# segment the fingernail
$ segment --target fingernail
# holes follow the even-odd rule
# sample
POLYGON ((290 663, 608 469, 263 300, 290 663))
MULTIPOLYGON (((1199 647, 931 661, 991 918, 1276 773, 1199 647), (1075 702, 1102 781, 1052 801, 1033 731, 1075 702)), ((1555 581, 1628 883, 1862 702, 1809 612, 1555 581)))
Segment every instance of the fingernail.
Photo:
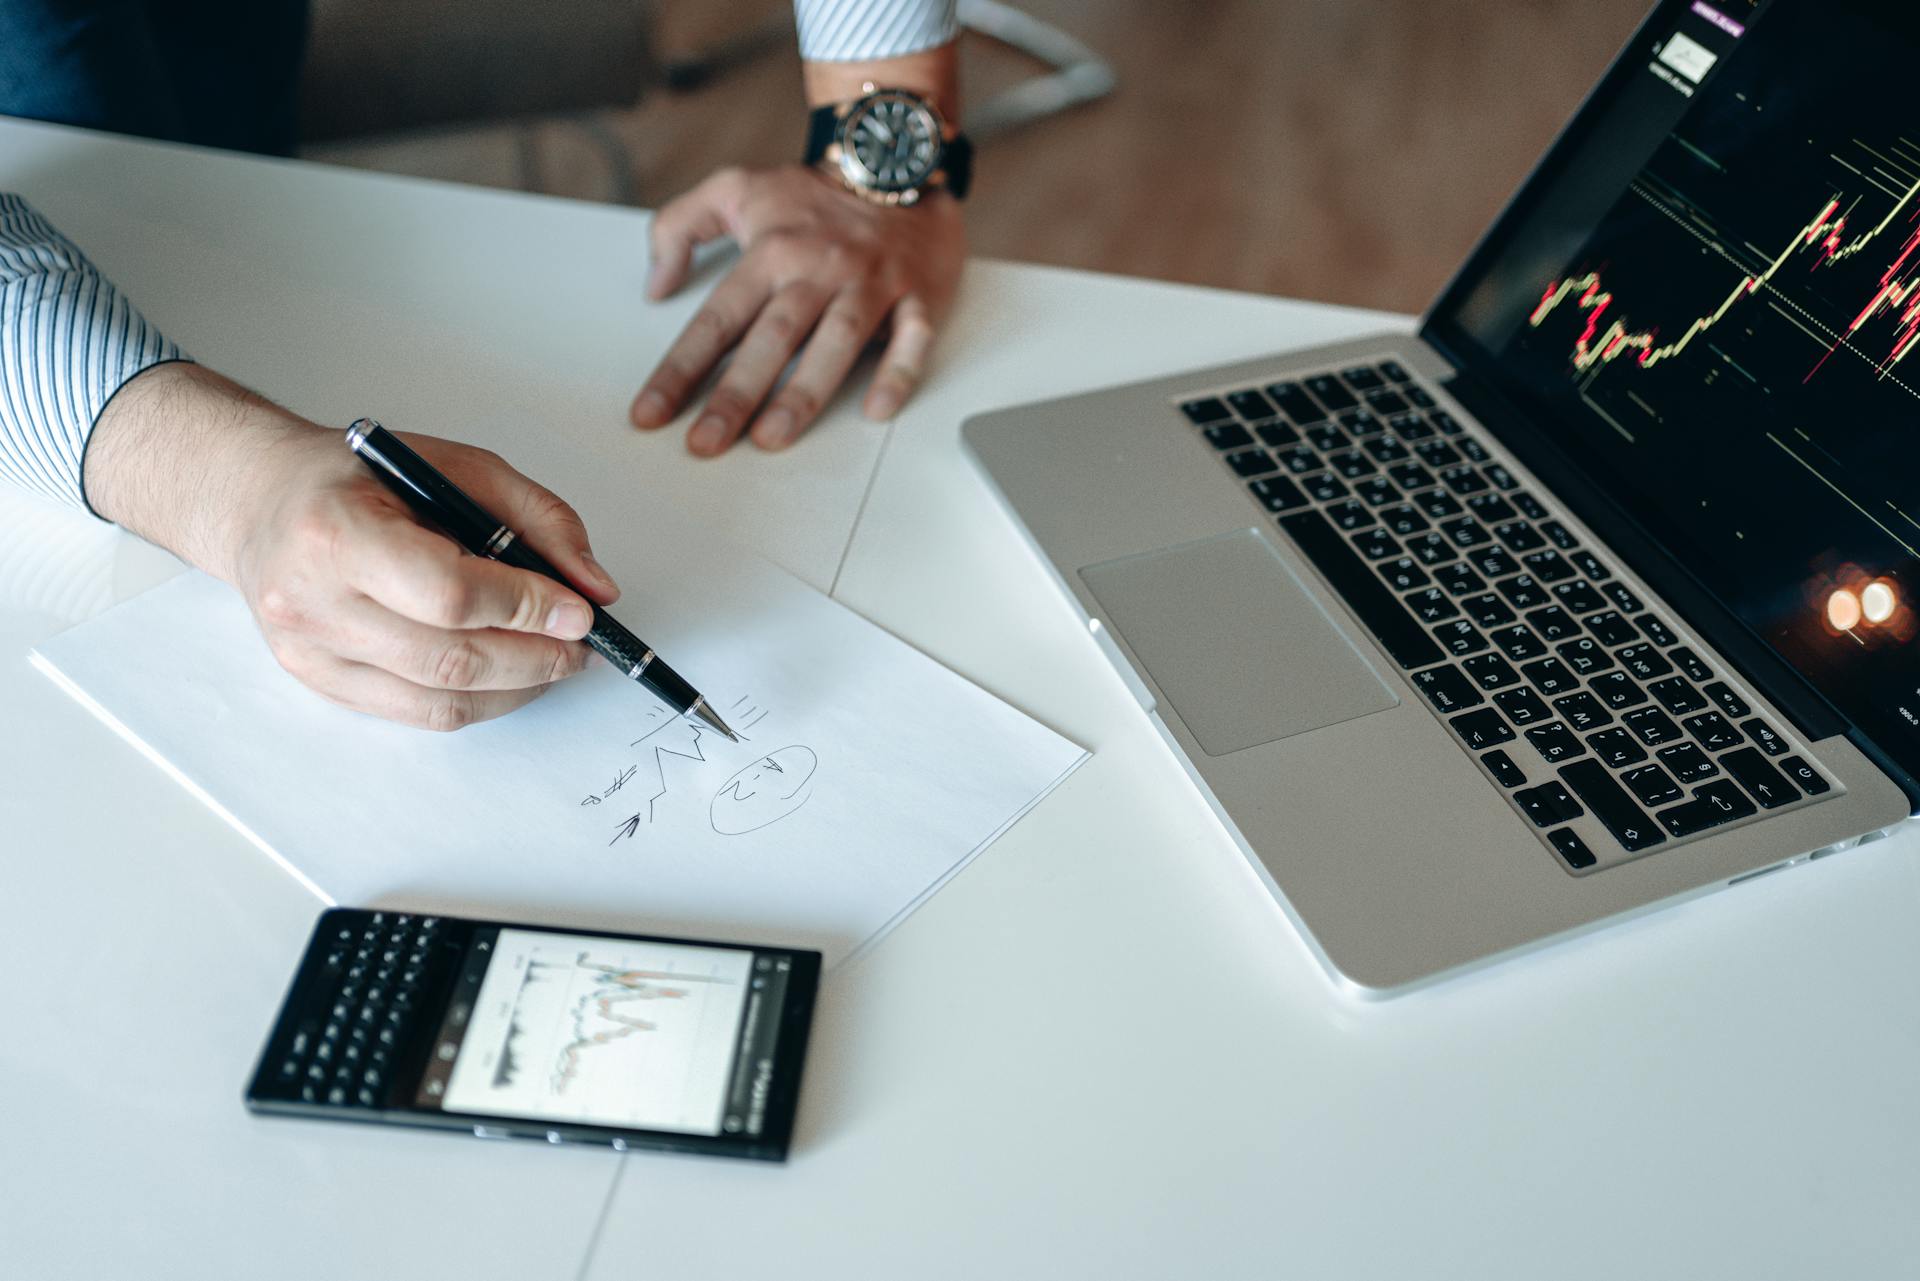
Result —
POLYGON ((546 623, 546 633, 562 639, 577 640, 584 636, 591 626, 591 614, 585 606, 576 601, 565 601, 557 604, 551 610, 546 623))
POLYGON ((879 392, 868 402, 866 409, 868 416, 875 420, 888 420, 896 415, 900 407, 900 401, 892 395, 879 392))
POLYGON ((796 423, 792 414, 784 409, 771 409, 763 416, 755 432, 755 439, 764 447, 777 448, 788 444, 796 433, 796 423))
POLYGON ((671 415, 671 407, 664 394, 648 388, 640 394, 636 406, 636 418, 649 423, 657 424, 665 422, 671 415))
POLYGON ((708 452, 718 449, 726 438, 727 431, 726 424, 717 416, 709 415, 699 420, 693 429, 689 438, 689 445, 697 451, 708 452))

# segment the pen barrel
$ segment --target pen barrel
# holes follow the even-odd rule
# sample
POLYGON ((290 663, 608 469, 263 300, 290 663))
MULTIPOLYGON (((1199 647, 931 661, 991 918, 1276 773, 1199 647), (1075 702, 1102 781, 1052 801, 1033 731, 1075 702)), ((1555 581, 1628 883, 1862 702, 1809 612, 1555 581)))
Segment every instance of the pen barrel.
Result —
POLYGON ((489 544, 502 527, 502 523, 386 428, 363 420, 366 425, 353 449, 381 480, 419 515, 439 527, 468 551, 478 555, 487 555, 489 544))

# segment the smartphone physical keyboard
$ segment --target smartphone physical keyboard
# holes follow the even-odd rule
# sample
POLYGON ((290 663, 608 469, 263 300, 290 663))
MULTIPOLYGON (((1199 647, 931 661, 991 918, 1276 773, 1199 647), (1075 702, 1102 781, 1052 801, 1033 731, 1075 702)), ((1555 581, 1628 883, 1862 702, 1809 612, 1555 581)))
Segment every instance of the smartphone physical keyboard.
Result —
POLYGON ((1542 501, 1398 363, 1386 361, 1186 401, 1179 407, 1204 441, 1293 540, 1548 845, 1576 873, 1605 866, 1828 793, 1833 787, 1801 748, 1758 715, 1727 674, 1707 663, 1542 501), (1596 851, 1572 824, 1589 814, 1612 844, 1596 851))
POLYGON ((301 1023, 275 1073, 283 1083, 296 1086, 302 1102, 340 1106, 377 1107, 383 1104, 392 1075, 397 1048, 406 1041, 405 1028, 419 1015, 418 1002, 432 962, 433 945, 442 926, 439 918, 373 911, 359 924, 341 924, 323 942, 325 999, 320 1015, 301 1023))

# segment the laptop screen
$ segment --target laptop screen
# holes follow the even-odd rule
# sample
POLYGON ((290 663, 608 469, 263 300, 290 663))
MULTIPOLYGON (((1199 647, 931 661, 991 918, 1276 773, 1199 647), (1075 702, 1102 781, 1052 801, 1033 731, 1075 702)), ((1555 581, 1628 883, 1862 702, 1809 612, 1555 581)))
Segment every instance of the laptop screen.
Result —
POLYGON ((1579 469, 1679 557, 1720 600, 1911 774, 1920 770, 1920 467, 1920 116, 1913 111, 1913 70, 1920 55, 1920 6, 1848 0, 1671 0, 1659 7, 1428 320, 1435 339, 1513 399, 1579 469))

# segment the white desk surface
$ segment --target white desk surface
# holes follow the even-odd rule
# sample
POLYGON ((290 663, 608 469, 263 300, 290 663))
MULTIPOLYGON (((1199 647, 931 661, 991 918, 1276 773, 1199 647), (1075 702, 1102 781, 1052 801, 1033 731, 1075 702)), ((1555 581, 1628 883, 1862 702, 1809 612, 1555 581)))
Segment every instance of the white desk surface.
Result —
POLYGON ((31 198, 193 353, 312 416, 342 422, 361 413, 495 447, 581 506, 602 550, 618 545, 636 504, 672 503, 703 516, 1096 752, 1077 775, 869 956, 827 980, 792 1161, 780 1168, 249 1118, 239 1094, 317 905, 297 885, 25 664, 33 643, 173 572, 168 557, 33 499, 0 499, 0 1070, 0 1271, 15 1278, 194 1277, 808 1278, 1909 1277, 1920 1264, 1920 833, 1888 840, 1395 1002, 1360 1005, 1335 994, 959 452, 959 421, 984 408, 1406 323, 1343 309, 993 263, 973 265, 931 381, 887 436, 844 402, 790 455, 705 462, 624 426, 625 401, 692 306, 642 304, 643 214, 182 149, 0 121, 0 186, 31 198))

